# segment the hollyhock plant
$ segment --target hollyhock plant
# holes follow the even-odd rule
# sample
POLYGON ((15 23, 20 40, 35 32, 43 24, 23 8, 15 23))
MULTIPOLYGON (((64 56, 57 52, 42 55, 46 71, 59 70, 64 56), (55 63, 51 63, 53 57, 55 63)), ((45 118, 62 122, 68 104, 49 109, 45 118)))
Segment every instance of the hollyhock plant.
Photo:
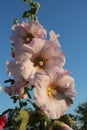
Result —
POLYGON ((41 25, 39 21, 36 21, 37 18, 36 15, 38 13, 38 9, 40 6, 38 2, 33 2, 33 0, 24 0, 25 3, 29 3, 30 5, 28 10, 24 11, 23 18, 28 17, 30 17, 30 20, 25 20, 21 23, 18 23, 18 19, 16 18, 15 17, 14 24, 11 29, 12 30, 12 34, 10 38, 12 46, 11 51, 12 49, 11 55, 13 59, 9 61, 6 62, 6 67, 9 78, 11 76, 9 79, 4 81, 4 83, 9 83, 10 81, 10 85, 6 85, 4 89, 5 92, 10 96, 13 101, 13 103, 19 102, 15 108, 10 108, 4 111, 0 116, 0 130, 4 129, 8 130, 12 129, 17 130, 21 130, 21 129, 25 130, 29 129, 30 130, 52 130, 56 129, 61 130, 72 130, 73 125, 73 121, 70 116, 65 115, 66 110, 70 107, 73 102, 73 100, 76 95, 74 80, 71 76, 69 71, 64 69, 65 61, 65 56, 62 50, 61 51, 61 47, 58 37, 59 39, 59 34, 56 34, 52 29, 49 33, 50 38, 48 40, 47 37, 47 30, 41 25), (2 116, 7 114, 7 119, 6 121, 6 116, 2 116))
POLYGON ((4 125, 5 127, 6 120, 6 116, 4 115, 0 117, 0 130, 3 130, 4 125))
POLYGON ((74 87, 74 82, 73 78, 69 76, 69 74, 66 70, 58 69, 57 68, 52 71, 51 70, 50 77, 47 75, 38 75, 38 77, 35 82, 35 86, 34 90, 35 100, 36 105, 37 105, 47 114, 50 119, 57 119, 64 114, 68 107, 72 104, 71 100, 76 96, 76 93, 74 87))

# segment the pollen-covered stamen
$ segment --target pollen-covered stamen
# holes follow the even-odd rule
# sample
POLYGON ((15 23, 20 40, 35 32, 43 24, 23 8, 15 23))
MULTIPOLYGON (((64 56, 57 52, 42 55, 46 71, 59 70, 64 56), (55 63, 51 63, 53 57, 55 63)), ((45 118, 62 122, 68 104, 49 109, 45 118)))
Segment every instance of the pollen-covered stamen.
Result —
POLYGON ((36 58, 36 60, 34 62, 34 66, 38 66, 42 68, 44 67, 45 63, 45 62, 44 58, 40 57, 36 58))
POLYGON ((28 33, 28 35, 24 37, 25 44, 27 44, 32 41, 32 40, 34 37, 32 34, 28 33))
POLYGON ((56 87, 54 87, 50 85, 47 90, 47 93, 49 97, 56 96, 57 92, 55 88, 56 87))

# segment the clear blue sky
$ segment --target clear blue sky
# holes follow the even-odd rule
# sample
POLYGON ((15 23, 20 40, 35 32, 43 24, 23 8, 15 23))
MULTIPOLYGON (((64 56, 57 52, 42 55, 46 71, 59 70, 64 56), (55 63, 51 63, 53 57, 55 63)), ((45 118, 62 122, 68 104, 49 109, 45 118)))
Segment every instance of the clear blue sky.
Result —
MULTIPOLYGON (((75 80, 75 87, 78 94, 77 95, 74 101, 74 103, 69 109, 70 112, 74 112, 74 109, 81 103, 87 100, 87 0, 37 0, 40 2, 41 6, 39 10, 39 20, 41 23, 48 31, 53 30, 57 33, 58 33, 62 36, 59 39, 62 46, 62 50, 64 51, 66 58, 66 63, 64 67, 65 68, 71 71, 72 75, 72 76, 75 80)), ((22 16, 24 10, 28 8, 28 6, 24 4, 23 0, 6 0, 8 1, 1 0, 0 3, 0 81, 2 84, 4 90, 4 87, 6 84, 3 83, 8 78, 5 64, 6 60, 10 60, 11 59, 10 52, 11 44, 10 46, 11 25, 12 27, 14 17, 18 17, 21 23, 23 20, 21 16, 22 16)), ((0 94, 0 113, 10 107, 14 107, 12 101, 8 95, 3 91, 0 94)))

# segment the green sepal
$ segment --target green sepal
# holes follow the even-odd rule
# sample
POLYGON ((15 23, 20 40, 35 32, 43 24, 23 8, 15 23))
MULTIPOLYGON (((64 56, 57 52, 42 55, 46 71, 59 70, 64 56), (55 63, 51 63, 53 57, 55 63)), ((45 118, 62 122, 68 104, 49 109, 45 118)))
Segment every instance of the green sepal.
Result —
POLYGON ((60 129, 63 123, 63 122, 56 120, 58 121, 55 120, 52 125, 53 130, 57 130, 60 129))
POLYGON ((75 121, 67 114, 66 114, 62 116, 58 119, 71 127, 75 124, 75 121))
POLYGON ((18 18, 14 18, 14 24, 18 24, 19 21, 18 18))

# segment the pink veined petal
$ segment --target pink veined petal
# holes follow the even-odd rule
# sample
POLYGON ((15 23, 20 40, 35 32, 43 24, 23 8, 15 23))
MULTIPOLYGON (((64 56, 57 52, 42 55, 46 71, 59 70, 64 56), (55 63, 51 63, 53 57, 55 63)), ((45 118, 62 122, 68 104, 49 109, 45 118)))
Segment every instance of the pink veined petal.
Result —
POLYGON ((59 42, 57 37, 61 36, 59 34, 55 34, 55 33, 52 29, 50 32, 50 40, 54 41, 58 40, 57 41, 60 48, 61 46, 59 42))
POLYGON ((17 62, 17 64, 19 68, 21 74, 24 79, 27 80, 29 77, 31 73, 34 69, 33 63, 29 60, 26 60, 22 62, 20 61, 21 62, 17 62))
POLYGON ((26 98, 27 96, 28 95, 24 93, 24 87, 27 87, 27 82, 24 80, 19 80, 21 81, 17 81, 12 85, 10 86, 6 86, 4 89, 6 93, 10 96, 12 96, 13 93, 17 94, 22 98, 26 98))
MULTIPOLYGON (((65 75, 70 75, 70 72, 62 68, 58 67, 56 62, 54 62, 53 66, 49 67, 46 69, 46 73, 49 75, 51 82, 55 84, 56 87, 58 81, 65 75)), ((53 60, 52 62, 48 62, 51 64, 52 64, 53 60)))
POLYGON ((63 64, 64 66, 65 60, 64 58, 57 59, 59 58, 52 58, 46 61, 46 70, 50 70, 55 67, 63 69, 62 68, 63 64))
POLYGON ((13 76, 15 80, 15 81, 22 78, 20 74, 20 72, 17 65, 16 65, 15 61, 9 61, 11 62, 7 61, 6 64, 8 74, 13 75, 13 76))
POLYGON ((23 24, 16 24, 12 26, 12 29, 13 35, 17 35, 22 37, 26 36, 27 31, 25 29, 22 25, 23 24))
POLYGON ((41 39, 45 39, 47 34, 46 31, 40 23, 33 20, 27 20, 29 21, 24 21, 22 24, 22 25, 26 30, 27 32, 32 34, 34 36, 41 39), (38 30, 38 31, 37 32, 37 30, 38 30))
POLYGON ((12 96, 12 92, 11 87, 5 86, 4 91, 10 96, 12 96))
POLYGON ((65 95, 70 98, 72 98, 76 96, 75 86, 74 83, 74 79, 68 75, 64 75, 57 83, 57 87, 58 86, 60 91, 65 95))
POLYGON ((47 58, 48 59, 54 57, 58 57, 62 54, 63 54, 61 50, 60 49, 59 44, 58 46, 58 41, 54 41, 48 40, 50 41, 46 41, 45 46, 43 48, 41 55, 45 57, 43 58, 47 58))
POLYGON ((31 42, 30 42, 28 46, 28 44, 24 44, 23 46, 23 50, 29 53, 30 53, 30 52, 34 54, 35 58, 37 54, 38 55, 41 51, 45 43, 45 41, 41 39, 37 38, 33 38, 31 42))
POLYGON ((14 38, 15 40, 13 40, 14 41, 14 53, 15 53, 15 58, 17 60, 20 57, 21 58, 21 57, 29 58, 30 59, 32 55, 33 52, 32 52, 32 49, 30 48, 28 46, 30 45, 26 45, 23 39, 24 39, 18 36, 14 36, 14 38), (26 49, 23 49, 25 45, 26 49), (28 47, 29 49, 27 49, 28 47), (27 50, 26 49, 27 49, 27 50), (27 51, 28 50, 28 51, 27 51))

